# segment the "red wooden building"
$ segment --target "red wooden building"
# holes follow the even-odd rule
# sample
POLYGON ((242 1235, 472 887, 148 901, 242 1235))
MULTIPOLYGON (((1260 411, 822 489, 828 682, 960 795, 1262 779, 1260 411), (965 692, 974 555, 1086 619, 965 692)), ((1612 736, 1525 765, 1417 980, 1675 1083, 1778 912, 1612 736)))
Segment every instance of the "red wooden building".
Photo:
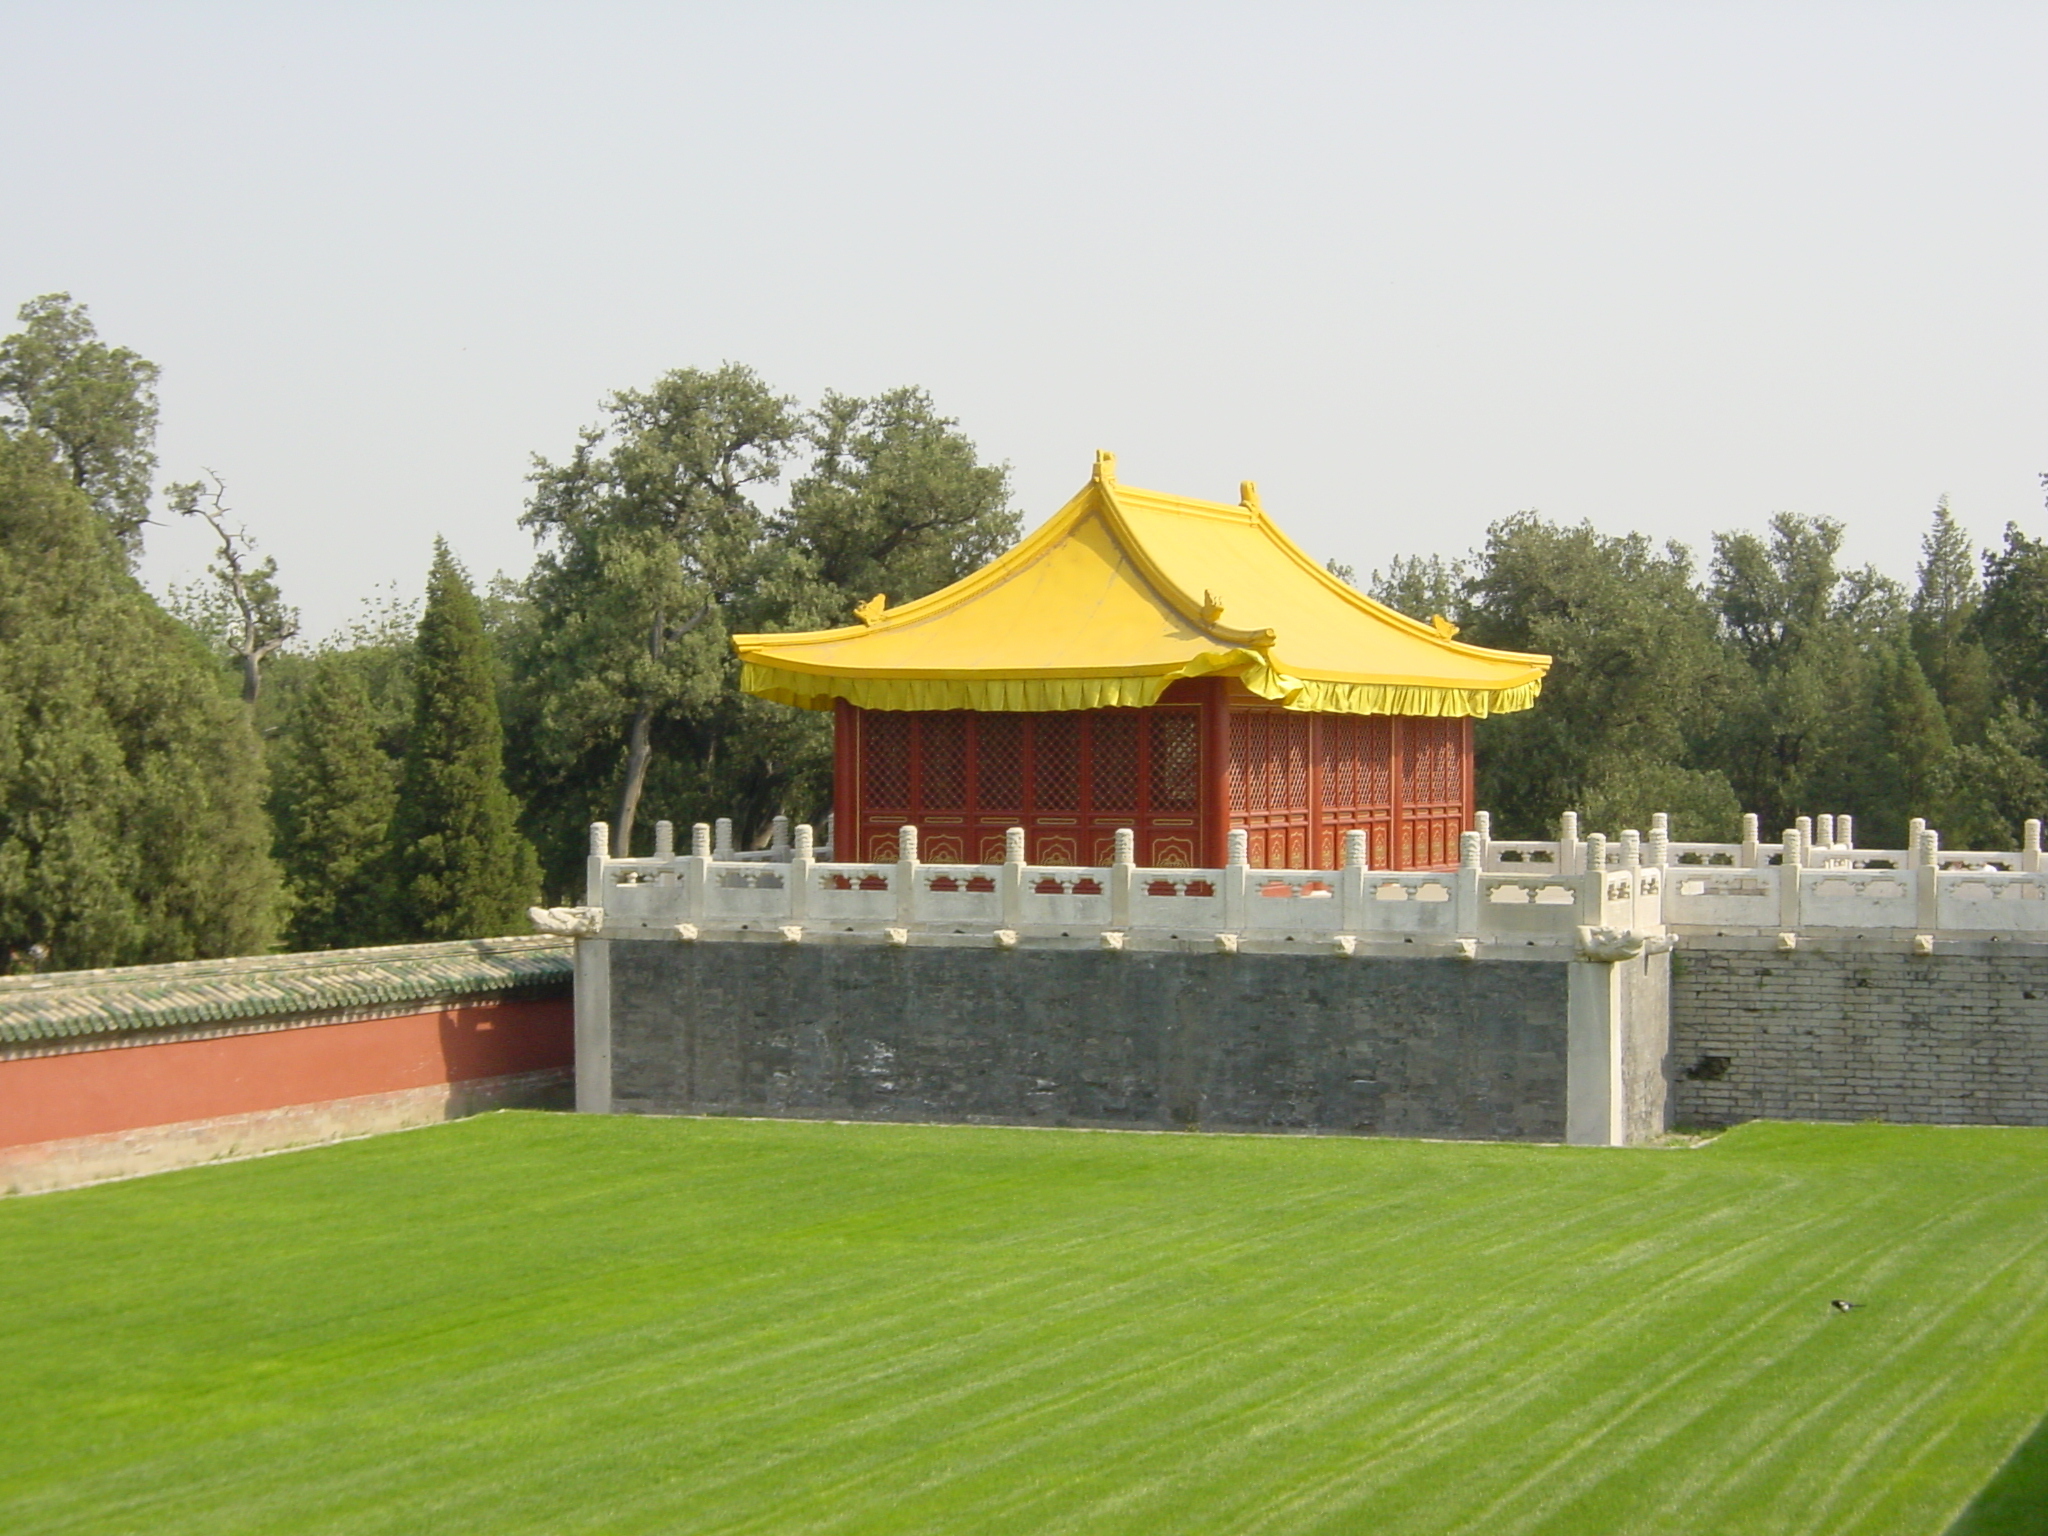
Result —
POLYGON ((1091 483, 1035 534, 967 579, 902 607, 863 603, 860 626, 806 634, 738 636, 745 690, 773 700, 836 713, 835 856, 856 861, 895 858, 898 827, 916 825, 926 862, 1000 862, 1005 828, 1024 826, 1031 863, 1108 864, 1115 829, 1136 829, 1138 863, 1158 867, 1220 867, 1230 828, 1246 828, 1254 867, 1331 868, 1342 862, 1342 833, 1364 828, 1375 868, 1426 868, 1452 864, 1473 815, 1472 719, 1532 704, 1550 659, 1459 644, 1449 624, 1408 619, 1338 581, 1286 539, 1265 515, 1249 482, 1234 507, 1119 486, 1111 456, 1100 454, 1091 483))

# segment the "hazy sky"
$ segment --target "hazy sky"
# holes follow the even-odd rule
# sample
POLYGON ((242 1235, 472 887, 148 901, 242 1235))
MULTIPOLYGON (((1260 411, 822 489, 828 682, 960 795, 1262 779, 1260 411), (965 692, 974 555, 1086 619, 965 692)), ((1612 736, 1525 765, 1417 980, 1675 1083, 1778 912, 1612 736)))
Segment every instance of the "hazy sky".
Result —
MULTIPOLYGON (((103 335, 162 365, 162 479, 216 468, 316 633, 339 623, 381 581, 417 590, 437 531, 482 575, 525 569, 532 545, 516 526, 530 453, 565 454, 607 391, 734 359, 799 397, 921 383, 993 459, 1010 461, 1027 522, 1056 510, 1107 446, 1130 483, 1229 501, 1244 477, 1305 548, 1368 568, 1397 553, 1461 551, 1516 508, 1691 541, 1789 509, 1847 521, 1853 555, 1907 576, 1928 510, 1944 491, 1981 543, 2012 519, 2040 531, 2048 425, 2048 6, 1969 5, 925 5, 118 5, 0 0, 0 114, 10 151, 0 224, 0 311, 59 288, 88 303, 103 335)), ((146 574, 157 585, 203 566, 204 540, 177 527, 151 531, 146 574)))

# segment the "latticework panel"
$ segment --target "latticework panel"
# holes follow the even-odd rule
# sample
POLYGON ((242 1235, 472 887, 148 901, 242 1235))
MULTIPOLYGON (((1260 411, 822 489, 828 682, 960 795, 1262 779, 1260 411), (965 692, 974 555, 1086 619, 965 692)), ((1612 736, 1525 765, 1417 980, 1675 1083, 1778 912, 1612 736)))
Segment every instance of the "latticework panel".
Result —
POLYGON ((1192 710, 1156 713, 1150 718, 1150 809, 1160 812, 1194 812, 1199 804, 1200 778, 1199 718, 1192 710))
POLYGON ((959 810, 965 806, 967 794, 967 716, 962 712, 927 713, 921 717, 922 804, 928 810, 959 810))
POLYGON ((1014 714, 984 714, 974 721, 978 736, 976 801, 978 808, 985 811, 1022 811, 1024 804, 1024 718, 1014 714))
POLYGON ((874 811, 905 811, 911 806, 911 755, 912 719, 905 714, 876 712, 864 715, 861 734, 863 809, 874 811))
POLYGON ((861 848, 906 821, 924 828, 926 860, 937 862, 938 838, 958 836, 956 859, 1000 857, 998 827, 1023 826, 1036 861, 1093 861, 1117 828, 1132 828, 1139 848, 1183 866, 1196 862, 1204 847, 1199 825, 1207 797, 1201 711, 1183 705, 1162 708, 1040 713, 924 712, 856 712, 863 791, 852 814, 860 829, 849 828, 848 847, 861 848))
POLYGON ((1139 769, 1138 760, 1138 720, 1133 713, 1120 712, 1099 714, 1092 721, 1092 751, 1091 798, 1093 810, 1100 813, 1133 812, 1138 808, 1139 769))
POLYGON ((1073 714, 1047 714, 1036 718, 1033 748, 1033 808, 1043 811, 1076 811, 1080 805, 1080 722, 1073 714))

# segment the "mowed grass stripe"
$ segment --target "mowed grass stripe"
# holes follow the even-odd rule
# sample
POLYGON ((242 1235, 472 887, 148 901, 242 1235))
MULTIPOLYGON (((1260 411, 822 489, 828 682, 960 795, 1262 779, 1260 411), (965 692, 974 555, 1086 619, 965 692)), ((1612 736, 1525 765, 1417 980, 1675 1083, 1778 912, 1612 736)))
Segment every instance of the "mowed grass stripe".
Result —
POLYGON ((20 1436, 0 1446, 0 1527, 52 1531, 850 1531, 1939 1529, 2041 1415, 2048 1371, 2048 1139, 2036 1134, 1754 1126, 1698 1151, 1639 1153, 1359 1141, 503 1116, 413 1135, 0 1206, 0 1283, 19 1328, 20 1436), (1827 1296, 1863 1288, 1872 1311, 1829 1318, 1827 1296))
MULTIPOLYGON (((1891 1428, 1868 1399, 1869 1382, 1847 1380, 1828 1393, 1815 1394, 1806 1383, 1774 1381, 1779 1362, 1769 1361, 1723 1373, 1710 1398, 1700 1398, 1695 1372, 1682 1369, 1640 1393, 1563 1457, 1529 1477, 1464 1530, 1536 1531, 1572 1512, 1577 1502, 1626 1466, 1653 1480, 1660 1468, 1687 1465, 1687 1458, 1669 1454, 1672 1443, 1689 1437, 1712 1449, 1688 1481, 1662 1495, 1665 1501, 1712 1529, 1718 1505, 1763 1502, 1764 1484, 1776 1484, 1789 1468, 1792 1486, 1769 1489, 1770 1502, 1782 1512, 1785 1498, 1811 1507, 1814 1520, 1824 1519, 1826 1500, 1814 1497, 1826 1480, 1812 1476, 1815 1467, 1840 1468, 1839 1448, 1805 1444, 1816 1426, 1848 1430, 1856 1441, 1882 1440, 1891 1428), (1683 1392, 1695 1394, 1674 1414, 1657 1415, 1664 1398, 1683 1392), (1710 1415, 1717 1421, 1705 1437, 1686 1433, 1710 1415)), ((1768 1326, 1795 1320, 1802 1346, 1821 1329, 1859 1323, 1827 1312, 1809 1291, 1800 1303, 1783 1301, 1762 1315, 1742 1340, 1768 1326)), ((1910 1356, 1921 1339, 1911 1336, 1886 1346, 1887 1357, 1910 1356)))

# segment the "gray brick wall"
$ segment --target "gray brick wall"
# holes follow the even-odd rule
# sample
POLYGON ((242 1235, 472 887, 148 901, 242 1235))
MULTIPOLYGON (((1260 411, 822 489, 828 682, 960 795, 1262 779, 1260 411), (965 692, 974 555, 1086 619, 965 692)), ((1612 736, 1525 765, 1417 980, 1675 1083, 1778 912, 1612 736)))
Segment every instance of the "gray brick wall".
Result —
POLYGON ((621 941, 610 946, 612 1106, 622 1112, 707 1112, 866 1119, 1283 1130, 1534 1140, 1562 1139, 1566 1096, 1567 967, 1564 963, 1125 952, 621 941))
POLYGON ((1671 983, 1672 1114, 1678 1124, 1723 1125, 1758 1118, 2026 1125, 2048 1125, 2048 955, 2016 951, 1915 956, 1901 949, 1803 946, 1795 951, 1726 947, 1689 939, 1681 948, 1671 983))

